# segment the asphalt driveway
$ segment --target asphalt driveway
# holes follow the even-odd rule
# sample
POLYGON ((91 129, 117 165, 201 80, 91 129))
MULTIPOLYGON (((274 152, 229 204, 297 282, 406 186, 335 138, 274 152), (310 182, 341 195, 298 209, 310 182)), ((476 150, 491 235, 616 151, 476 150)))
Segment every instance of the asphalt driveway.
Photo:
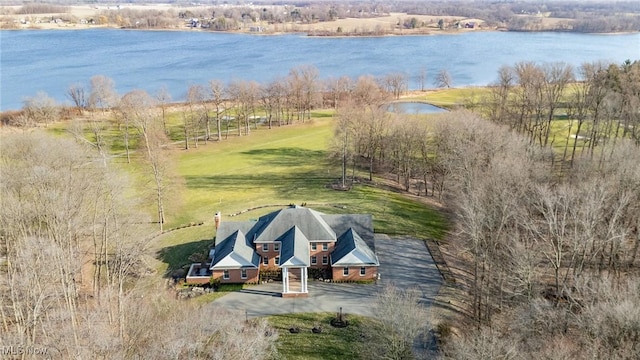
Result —
POLYGON ((305 312, 338 312, 341 306, 344 313, 373 316, 372 305, 377 293, 390 283, 401 289, 415 288, 420 291, 425 306, 429 306, 435 298, 442 283, 442 278, 425 245, 422 240, 404 238, 398 239, 376 234, 375 247, 380 263, 379 272, 382 278, 375 285, 359 284, 326 283, 312 280, 308 284, 309 295, 305 298, 281 298, 282 283, 273 283, 256 285, 241 291, 230 293, 214 301, 213 305, 244 312, 250 317, 259 317, 268 315, 305 312))

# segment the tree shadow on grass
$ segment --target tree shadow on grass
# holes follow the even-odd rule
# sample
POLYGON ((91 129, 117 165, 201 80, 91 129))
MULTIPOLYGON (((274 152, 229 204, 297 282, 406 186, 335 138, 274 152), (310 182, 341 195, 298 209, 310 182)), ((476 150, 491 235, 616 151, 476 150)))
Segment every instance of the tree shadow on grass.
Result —
POLYGON ((265 165, 286 167, 317 163, 320 161, 325 161, 327 157, 326 151, 320 150, 312 150, 294 147, 285 147, 281 148, 255 149, 243 152, 241 153, 250 156, 252 161, 258 161, 264 163, 265 165))
POLYGON ((170 277, 174 271, 192 263, 189 259, 190 256, 195 253, 200 253, 208 255, 208 251, 213 244, 214 240, 212 239, 204 239, 196 241, 167 247, 160 249, 157 253, 157 258, 168 265, 167 269, 163 277, 170 277))
POLYGON ((250 175, 229 175, 225 174, 219 175, 185 176, 187 188, 204 189, 213 191, 223 189, 228 192, 234 191, 245 192, 249 189, 258 189, 266 188, 276 192, 281 198, 286 199, 292 196, 298 196, 305 193, 314 194, 318 191, 323 191, 335 178, 328 176, 320 176, 318 172, 314 171, 310 172, 280 173, 258 173, 250 175))

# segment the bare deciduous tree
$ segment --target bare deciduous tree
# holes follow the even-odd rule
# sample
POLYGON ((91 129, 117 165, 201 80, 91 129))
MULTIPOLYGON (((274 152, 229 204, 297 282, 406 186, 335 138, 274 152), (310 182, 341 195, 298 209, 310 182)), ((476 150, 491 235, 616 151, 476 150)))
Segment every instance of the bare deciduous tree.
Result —
POLYGON ((67 91, 67 95, 71 100, 75 106, 78 111, 81 111, 89 107, 89 102, 88 95, 86 92, 85 87, 80 83, 70 85, 67 91))
POLYGON ((89 106, 93 108, 98 108, 104 111, 116 105, 118 100, 118 96, 115 89, 115 84, 112 79, 103 75, 95 75, 90 80, 90 92, 88 102, 89 106))
POLYGON ((221 123, 222 117, 226 109, 223 106, 226 99, 226 89, 224 85, 221 81, 217 80, 209 80, 209 88, 211 95, 211 100, 213 104, 215 111, 216 127, 217 141, 221 141, 222 137, 221 135, 222 131, 221 123))
POLYGON ((375 327, 369 331, 378 332, 384 336, 368 335, 376 339, 368 350, 367 355, 373 357, 381 359, 405 359, 413 357, 412 350, 415 339, 425 334, 427 330, 428 319, 426 310, 420 296, 420 292, 416 289, 399 289, 392 285, 386 285, 383 291, 379 293, 374 303, 374 314, 379 323, 379 328, 375 327))
POLYGON ((161 109, 162 120, 164 132, 168 135, 168 131, 166 123, 166 114, 167 106, 171 103, 172 99, 171 95, 166 86, 162 86, 156 93, 155 98, 161 109))
POLYGON ((449 73, 446 69, 441 69, 438 73, 434 79, 434 84, 436 87, 443 88, 450 88, 452 84, 452 79, 450 74, 449 73))
POLYGON ((386 74, 380 81, 383 86, 387 92, 391 93, 395 99, 399 99, 402 94, 408 89, 408 77, 405 73, 395 72, 397 73, 386 74))
POLYGON ((22 111, 24 116, 26 116, 30 123, 38 124, 42 123, 46 126, 57 118, 59 111, 59 109, 54 99, 50 97, 44 92, 39 92, 33 97, 29 97, 24 100, 22 111))

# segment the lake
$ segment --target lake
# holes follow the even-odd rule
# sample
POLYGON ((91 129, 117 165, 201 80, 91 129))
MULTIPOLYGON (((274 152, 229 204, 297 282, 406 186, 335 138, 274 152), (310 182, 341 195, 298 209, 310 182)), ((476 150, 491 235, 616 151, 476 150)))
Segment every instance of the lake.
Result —
POLYGON ((25 97, 44 91, 58 101, 69 103, 65 95, 69 85, 76 83, 88 84, 90 76, 101 74, 114 79, 118 93, 124 93, 138 87, 154 94, 162 85, 168 88, 174 100, 183 100, 188 86, 214 79, 226 82, 234 79, 253 80, 263 83, 284 75, 297 66, 311 64, 317 67, 322 78, 367 75, 380 76, 394 72, 403 72, 411 78, 410 88, 419 88, 417 79, 422 69, 426 70, 428 88, 432 85, 436 73, 445 68, 451 75, 453 86, 485 85, 495 80, 499 66, 515 64, 520 61, 551 62, 560 61, 576 65, 586 62, 600 60, 619 64, 628 59, 640 59, 640 33, 615 35, 556 33, 475 32, 451 35, 329 38, 293 34, 270 36, 201 32, 142 31, 94 29, 90 30, 50 31, 0 31, 0 110, 19 109, 25 97))
POLYGON ((394 112, 398 112, 408 114, 433 114, 445 112, 448 110, 427 103, 419 102, 391 102, 387 107, 387 111, 394 112))

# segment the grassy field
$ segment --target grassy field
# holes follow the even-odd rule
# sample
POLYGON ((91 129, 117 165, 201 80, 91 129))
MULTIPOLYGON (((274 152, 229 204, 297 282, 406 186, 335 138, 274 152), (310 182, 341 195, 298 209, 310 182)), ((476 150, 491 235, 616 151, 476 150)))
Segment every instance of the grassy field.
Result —
POLYGON ((419 91, 414 91, 402 100, 426 102, 433 105, 449 109, 453 109, 461 107, 470 103, 476 103, 481 101, 484 96, 486 96, 489 90, 488 88, 474 87, 467 87, 463 88, 454 88, 431 90, 423 92, 419 91))
POLYGON ((374 320, 364 317, 352 315, 347 315, 346 319, 350 322, 347 328, 335 328, 330 325, 330 321, 337 314, 319 313, 305 313, 301 314, 290 314, 267 317, 268 322, 279 332, 279 338, 277 343, 278 359, 297 359, 301 360, 322 359, 355 359, 364 358, 365 343, 363 343, 363 333, 374 324, 374 320), (318 334, 313 333, 311 329, 319 325, 323 331, 318 334), (298 327, 301 332, 294 334, 288 332, 291 327, 298 327))
MULTIPOLYGON (((349 191, 336 191, 330 186, 340 178, 340 167, 328 161, 328 149, 333 130, 333 119, 328 112, 314 113, 311 121, 272 129, 260 128, 253 130, 250 136, 232 136, 221 142, 210 142, 188 150, 173 150, 171 154, 175 169, 175 180, 168 193, 166 230, 192 223, 204 223, 204 225, 184 228, 163 234, 153 244, 163 264, 161 271, 166 274, 189 263, 188 257, 195 252, 206 252, 213 242, 215 231, 213 224, 213 216, 218 210, 223 214, 223 221, 237 221, 254 219, 287 205, 305 203, 310 207, 326 213, 356 213, 373 214, 375 232, 442 239, 446 235, 447 225, 445 217, 437 210, 392 191, 365 184, 357 184, 349 191), (255 207, 263 207, 237 216, 230 215, 255 207)), ((134 174, 141 171, 132 166, 134 174)))

